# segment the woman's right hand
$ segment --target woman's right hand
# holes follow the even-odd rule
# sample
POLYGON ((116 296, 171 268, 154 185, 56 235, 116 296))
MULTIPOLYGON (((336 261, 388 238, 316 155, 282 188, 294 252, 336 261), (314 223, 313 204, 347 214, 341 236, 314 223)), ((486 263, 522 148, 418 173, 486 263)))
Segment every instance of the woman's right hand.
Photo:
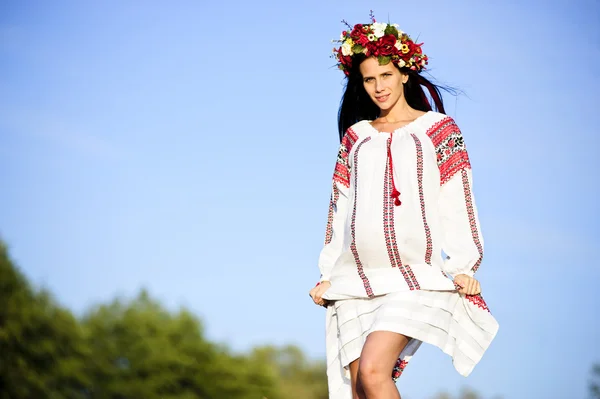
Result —
POLYGON ((331 284, 329 281, 325 281, 321 282, 316 286, 310 290, 309 294, 311 298, 312 298, 315 304, 326 307, 328 303, 328 301, 322 298, 322 295, 330 288, 331 284))

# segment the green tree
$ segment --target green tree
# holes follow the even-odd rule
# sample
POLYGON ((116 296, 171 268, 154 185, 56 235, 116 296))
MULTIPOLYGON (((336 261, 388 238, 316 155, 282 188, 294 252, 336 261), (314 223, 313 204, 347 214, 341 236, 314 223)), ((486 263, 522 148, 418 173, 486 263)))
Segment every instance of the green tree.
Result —
POLYGON ((57 305, 48 292, 36 292, 9 258, 7 249, 4 243, 0 243, 0 398, 5 399, 56 398, 84 398, 86 394, 85 389, 89 382, 85 370, 85 363, 88 353, 85 343, 84 333, 71 313, 57 305))
POLYGON ((592 367, 592 380, 591 378, 589 389, 590 393, 590 397, 594 399, 600 399, 600 364, 597 364, 592 367))
MULTIPOLYGON (((455 398, 458 399, 482 399, 482 397, 478 394, 472 390, 468 388, 463 388, 461 391, 460 395, 455 398)), ((453 399, 454 397, 447 393, 441 393, 436 396, 435 399, 453 399)))
POLYGON ((146 292, 142 292, 137 298, 128 303, 116 301, 109 305, 99 307, 88 314, 83 321, 89 333, 89 342, 92 352, 91 362, 92 394, 93 399, 132 399, 136 398, 153 399, 185 399, 189 398, 214 399, 222 398, 245 399, 266 397, 277 399, 275 372, 269 365, 248 357, 231 355, 226 349, 211 343, 204 338, 200 322, 191 314, 184 310, 172 315, 150 298, 146 292))
MULTIPOLYGON (((483 397, 478 394, 478 393, 467 387, 463 388, 458 396, 453 396, 448 393, 441 393, 437 395, 436 395, 434 399, 483 399, 483 397)), ((501 399, 501 396, 495 396, 492 398, 497 399, 501 399)))
POLYGON ((270 346, 265 346, 254 349, 250 355, 250 357, 255 359, 259 363, 265 363, 270 365, 277 371, 278 390, 284 399, 328 399, 326 370, 326 366, 324 362, 320 361, 311 361, 307 360, 301 349, 291 345, 280 348, 270 346))

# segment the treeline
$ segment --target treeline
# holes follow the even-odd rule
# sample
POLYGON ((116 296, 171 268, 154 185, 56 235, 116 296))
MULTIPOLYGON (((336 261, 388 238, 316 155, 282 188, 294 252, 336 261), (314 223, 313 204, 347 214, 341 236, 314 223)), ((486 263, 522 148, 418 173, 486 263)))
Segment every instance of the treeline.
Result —
POLYGON ((206 339, 201 322, 189 311, 170 312, 143 292, 136 298, 127 302, 117 301, 94 308, 80 319, 58 304, 47 291, 33 289, 31 285, 11 261, 5 245, 0 242, 0 399, 229 399, 327 399, 327 391, 324 363, 308 360, 298 348, 292 346, 280 348, 270 347, 259 347, 246 354, 236 354, 225 348, 206 339))

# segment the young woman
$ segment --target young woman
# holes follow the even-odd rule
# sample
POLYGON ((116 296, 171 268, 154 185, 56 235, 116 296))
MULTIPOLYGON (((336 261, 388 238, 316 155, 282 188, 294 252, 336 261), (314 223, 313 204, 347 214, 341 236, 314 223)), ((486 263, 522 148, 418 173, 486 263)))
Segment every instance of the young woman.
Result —
POLYGON ((469 375, 497 333, 498 327, 481 295, 480 283, 473 276, 480 266, 483 253, 483 241, 473 196, 471 166, 461 132, 453 119, 445 115, 439 89, 420 74, 429 61, 420 46, 395 25, 376 22, 373 18, 371 24, 359 24, 342 33, 341 46, 333 51, 340 67, 348 79, 339 112, 339 130, 341 142, 335 167, 324 247, 319 257, 320 281, 309 293, 315 304, 327 307, 326 341, 330 399, 381 399, 400 398, 395 382, 423 341, 435 345, 451 356, 456 370, 464 376, 469 375), (428 90, 437 112, 433 111, 423 88, 428 90))

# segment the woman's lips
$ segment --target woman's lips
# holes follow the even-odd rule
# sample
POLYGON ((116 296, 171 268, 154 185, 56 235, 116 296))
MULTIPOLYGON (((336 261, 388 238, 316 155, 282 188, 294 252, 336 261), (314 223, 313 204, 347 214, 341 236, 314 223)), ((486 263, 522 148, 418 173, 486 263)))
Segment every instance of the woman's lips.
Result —
POLYGON ((385 95, 385 96, 376 97, 377 101, 380 102, 385 102, 389 97, 389 95, 385 95))

